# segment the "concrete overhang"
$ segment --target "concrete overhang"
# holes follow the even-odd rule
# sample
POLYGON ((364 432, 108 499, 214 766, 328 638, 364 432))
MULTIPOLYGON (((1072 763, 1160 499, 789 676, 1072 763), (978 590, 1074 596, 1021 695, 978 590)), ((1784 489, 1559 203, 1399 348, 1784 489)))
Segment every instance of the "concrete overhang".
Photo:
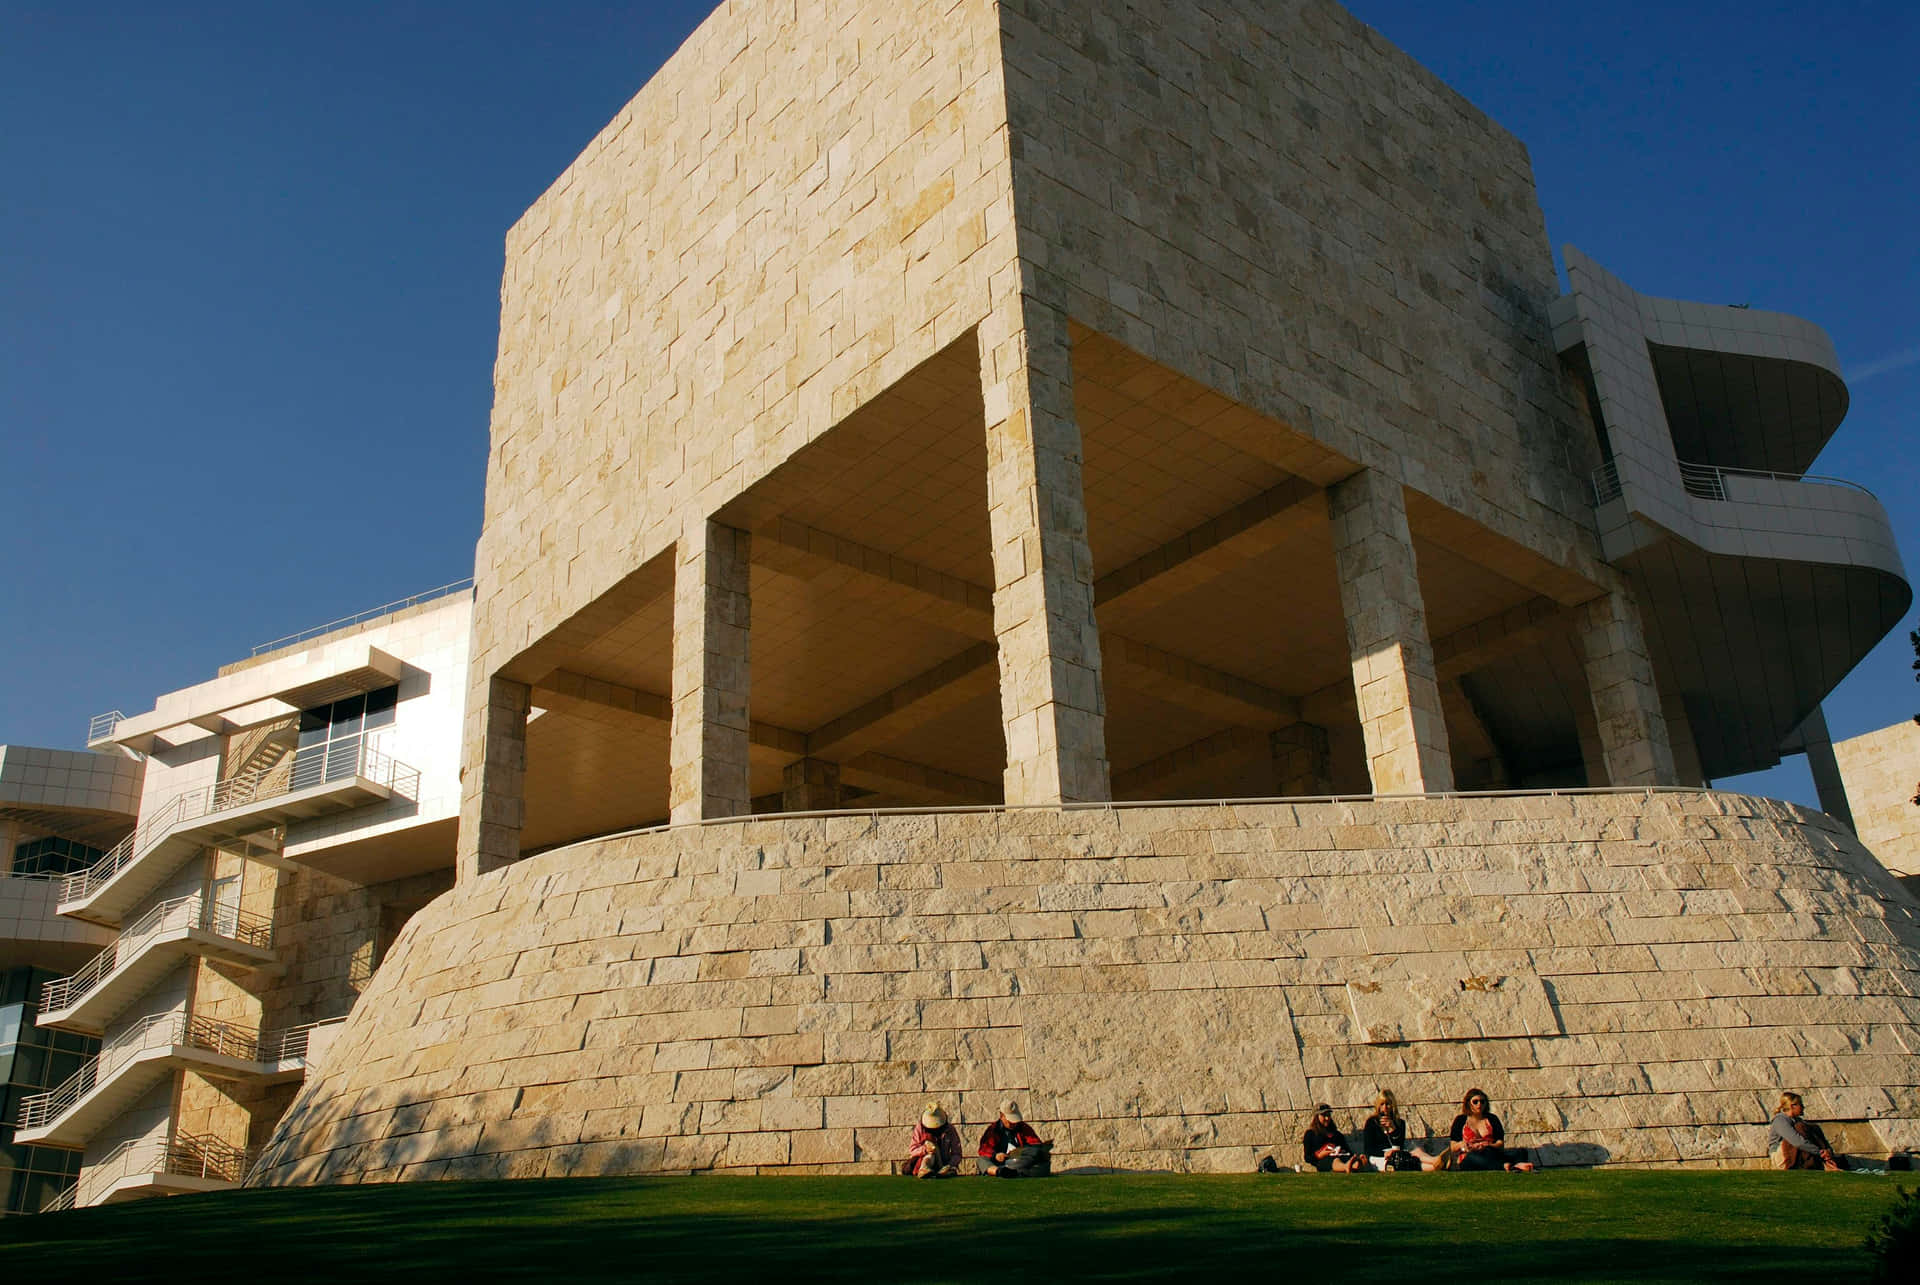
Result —
POLYGON ((162 696, 153 711, 120 721, 107 735, 89 741, 89 749, 118 746, 146 753, 160 745, 200 739, 206 735, 225 735, 337 699, 399 683, 405 669, 404 661, 362 641, 347 639, 281 658, 162 696))

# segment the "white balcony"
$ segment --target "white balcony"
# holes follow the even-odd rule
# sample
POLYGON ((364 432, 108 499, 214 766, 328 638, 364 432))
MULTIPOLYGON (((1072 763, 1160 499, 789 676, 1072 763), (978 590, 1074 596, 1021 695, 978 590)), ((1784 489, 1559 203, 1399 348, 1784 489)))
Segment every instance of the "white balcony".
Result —
POLYGON ((371 748, 363 736, 295 750, 290 763, 281 761, 178 796, 158 808, 137 830, 89 869, 67 876, 61 895, 60 913, 111 927, 203 848, 272 832, 292 822, 418 793, 418 771, 371 748))
POLYGON ((147 1090, 179 1069, 189 1069, 209 1078, 265 1084, 297 1079, 304 1074, 308 1044, 315 1030, 335 1023, 310 1024, 262 1036, 234 1024, 169 1012, 147 1018, 114 1037, 87 1063, 54 1090, 22 1099, 16 1142, 78 1148, 135 1103, 147 1090))
POLYGON ((199 956, 245 967, 258 967, 273 962, 270 920, 194 895, 161 902, 122 932, 115 942, 76 974, 49 982, 43 988, 38 1024, 96 1034, 188 956, 199 956))
POLYGON ((49 1203, 42 1212, 115 1203, 143 1197, 224 1190, 238 1185, 246 1173, 246 1152, 211 1135, 182 1135, 169 1142, 128 1142, 84 1170, 78 1183, 49 1203))

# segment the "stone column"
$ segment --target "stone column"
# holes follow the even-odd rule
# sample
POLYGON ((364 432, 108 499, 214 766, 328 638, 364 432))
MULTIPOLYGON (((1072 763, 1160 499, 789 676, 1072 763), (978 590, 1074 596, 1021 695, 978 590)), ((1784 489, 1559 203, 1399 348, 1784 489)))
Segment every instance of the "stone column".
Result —
POLYGON ((1399 483, 1373 470, 1364 470, 1328 490, 1337 573, 1353 669, 1355 689, 1373 789, 1376 794, 1447 792, 1453 788, 1454 778, 1403 492, 1399 483))
POLYGON ((464 882, 519 860, 523 822, 527 723, 532 701, 529 684, 494 676, 469 694, 470 705, 465 726, 466 751, 461 776, 462 800, 456 859, 456 879, 464 882))
POLYGON ((786 812, 804 812, 840 809, 844 801, 839 766, 827 760, 805 757, 788 764, 783 771, 782 810, 786 812))
POLYGON ((1333 794, 1328 736, 1325 728, 1300 721, 1273 732, 1269 737, 1278 796, 1289 798, 1318 797, 1333 794))
POLYGON ((670 754, 670 813, 673 823, 750 814, 751 808, 748 783, 749 716, 750 538, 747 532, 695 518, 676 549, 670 754))
POLYGON ((1676 784, 1705 788, 1706 781, 1684 703, 1677 695, 1669 692, 1661 692, 1661 706, 1674 762, 1676 784))
POLYGON ((1003 792, 1008 805, 1107 800, 1112 793, 1104 742, 1104 698, 1083 493, 1081 444, 1073 403, 1070 342, 1064 313, 1019 293, 1018 272, 1009 269, 1003 297, 979 330, 988 463, 987 486, 995 584, 993 601, 1007 757, 1003 792))
POLYGON ((1580 627, 1587 679, 1608 783, 1615 786, 1670 785, 1676 783, 1675 763, 1638 609, 1623 585, 1583 606, 1580 627))
POLYGON ((1822 706, 1817 705, 1799 726, 1796 734, 1803 748, 1815 786, 1821 810, 1841 821, 1851 830, 1855 828, 1846 787, 1839 768, 1822 706))
POLYGON ((1575 696, 1573 700, 1576 730, 1587 787, 1603 787, 1610 784, 1604 749, 1600 740, 1598 723, 1590 693, 1575 696))

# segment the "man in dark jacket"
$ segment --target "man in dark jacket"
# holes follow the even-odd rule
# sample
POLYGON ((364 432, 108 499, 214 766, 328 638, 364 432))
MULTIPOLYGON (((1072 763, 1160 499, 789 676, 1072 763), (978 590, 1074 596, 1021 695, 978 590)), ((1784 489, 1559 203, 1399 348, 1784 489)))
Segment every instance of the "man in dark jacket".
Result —
POLYGON ((1000 1105, 998 1118, 984 1132, 978 1150, 985 1175, 1001 1177, 1044 1176, 1050 1174, 1050 1144, 1042 1141, 1032 1127, 1025 1122, 1016 1101, 1009 1099, 1000 1105))

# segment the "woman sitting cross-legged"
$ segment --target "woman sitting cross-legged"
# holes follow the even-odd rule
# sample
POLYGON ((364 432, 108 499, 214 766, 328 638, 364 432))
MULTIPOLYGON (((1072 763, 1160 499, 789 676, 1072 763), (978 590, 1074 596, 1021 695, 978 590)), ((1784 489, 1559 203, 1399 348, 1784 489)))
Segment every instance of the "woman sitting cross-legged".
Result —
POLYGON ((1365 1157, 1353 1154, 1348 1146, 1346 1137, 1334 1126, 1331 1105, 1323 1103, 1318 1106, 1302 1140, 1304 1161, 1322 1172, 1357 1173, 1370 1171, 1365 1157))
POLYGON ((1439 1158, 1418 1147, 1408 1148, 1406 1144, 1406 1124, 1398 1114, 1395 1096, 1390 1090, 1381 1089, 1376 1099, 1374 1113, 1368 1117, 1363 1127, 1363 1152, 1369 1164, 1377 1171, 1430 1171, 1439 1166, 1439 1158))
POLYGON ((1463 1100, 1461 1114, 1456 1117, 1450 1130, 1451 1148, 1455 1167, 1462 1170, 1483 1170, 1532 1171, 1534 1166, 1526 1160, 1524 1149, 1508 1150, 1504 1144, 1504 1129, 1498 1117, 1491 1112, 1487 1095, 1481 1090, 1471 1088, 1463 1100))

